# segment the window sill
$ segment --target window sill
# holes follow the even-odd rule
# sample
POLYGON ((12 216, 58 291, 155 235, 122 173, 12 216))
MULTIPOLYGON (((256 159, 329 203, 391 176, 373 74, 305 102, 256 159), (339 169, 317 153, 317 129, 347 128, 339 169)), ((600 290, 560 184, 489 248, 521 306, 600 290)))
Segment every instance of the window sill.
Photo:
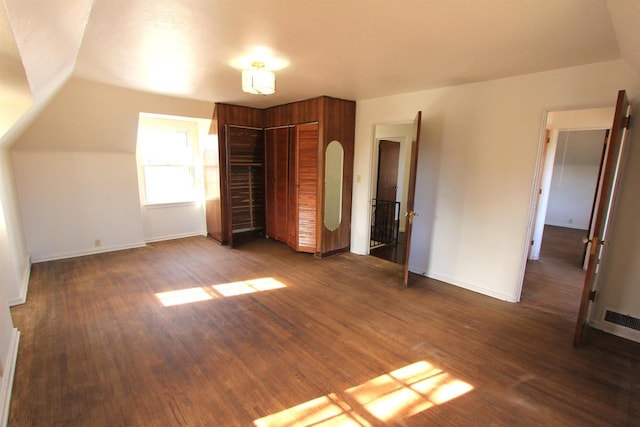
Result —
POLYGON ((168 208, 181 207, 198 206, 200 202, 194 201, 184 201, 180 202, 172 202, 160 203, 144 204, 142 207, 145 209, 163 209, 168 208))

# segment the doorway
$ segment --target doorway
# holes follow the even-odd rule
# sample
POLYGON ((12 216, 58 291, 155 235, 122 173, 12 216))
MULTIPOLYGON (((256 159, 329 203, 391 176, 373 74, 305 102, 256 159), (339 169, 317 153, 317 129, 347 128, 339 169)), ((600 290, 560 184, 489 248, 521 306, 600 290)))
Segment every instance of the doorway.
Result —
POLYGON ((401 142, 383 139, 378 142, 378 166, 375 197, 372 201, 372 215, 370 245, 371 255, 398 263, 402 262, 404 255, 403 250, 404 232, 400 233, 400 203, 398 193, 398 176, 401 142))
POLYGON ((589 235, 595 202, 604 146, 614 116, 614 107, 609 108, 553 112, 548 112, 544 134, 543 163, 531 245, 526 266, 521 296, 521 303, 549 312, 562 315, 572 320, 576 318, 585 277, 585 244, 581 241, 589 235))
POLYGON ((374 172, 371 224, 370 249, 370 255, 400 264, 404 262, 404 249, 406 245, 404 213, 406 209, 410 159, 413 123, 400 123, 402 124, 375 125, 374 172))

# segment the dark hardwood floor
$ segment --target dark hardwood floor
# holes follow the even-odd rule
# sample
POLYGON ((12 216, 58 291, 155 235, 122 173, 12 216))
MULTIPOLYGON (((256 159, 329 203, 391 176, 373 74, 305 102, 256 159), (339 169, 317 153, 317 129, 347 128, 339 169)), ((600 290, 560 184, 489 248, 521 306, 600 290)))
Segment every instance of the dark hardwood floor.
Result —
POLYGON ((539 260, 527 262, 525 277, 521 297, 521 303, 541 310, 564 316, 574 321, 576 320, 585 276, 585 272, 582 268, 584 253, 584 245, 581 240, 587 232, 583 230, 545 225, 539 260))
POLYGON ((548 426, 637 425, 640 415, 640 345, 592 331, 585 346, 572 348, 574 322, 562 310, 540 309, 534 304, 507 303, 418 276, 409 290, 400 291, 401 267, 384 260, 347 253, 321 260, 294 252, 284 245, 261 238, 231 250, 202 237, 149 244, 143 248, 33 265, 27 304, 12 308, 14 323, 22 332, 10 413, 9 426, 317 426, 321 425, 484 426, 548 426))

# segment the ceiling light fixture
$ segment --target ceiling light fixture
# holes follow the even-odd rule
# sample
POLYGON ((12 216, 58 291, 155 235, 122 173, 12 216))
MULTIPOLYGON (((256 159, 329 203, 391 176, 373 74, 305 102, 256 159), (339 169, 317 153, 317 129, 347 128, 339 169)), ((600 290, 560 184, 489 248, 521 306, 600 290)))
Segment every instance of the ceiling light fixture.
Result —
POLYGON ((275 74, 271 71, 265 69, 265 63, 258 61, 256 61, 251 63, 251 68, 242 71, 242 91, 253 94, 266 95, 273 94, 275 91, 275 74))

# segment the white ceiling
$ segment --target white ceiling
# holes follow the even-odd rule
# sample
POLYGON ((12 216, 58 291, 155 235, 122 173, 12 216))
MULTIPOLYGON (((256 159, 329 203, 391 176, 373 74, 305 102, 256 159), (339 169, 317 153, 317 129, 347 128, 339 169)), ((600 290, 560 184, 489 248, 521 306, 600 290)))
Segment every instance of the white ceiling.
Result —
POLYGON ((215 102, 226 102, 262 107, 322 95, 358 100, 623 58, 640 73, 640 9, 638 0, 427 0, 421 1, 387 0, 224 1, 206 0, 4 0, 35 100, 48 80, 58 82, 61 69, 74 77, 141 90, 215 102), (277 71, 277 94, 266 97, 241 93, 240 71, 234 67, 234 61, 259 47, 289 65, 277 71))

